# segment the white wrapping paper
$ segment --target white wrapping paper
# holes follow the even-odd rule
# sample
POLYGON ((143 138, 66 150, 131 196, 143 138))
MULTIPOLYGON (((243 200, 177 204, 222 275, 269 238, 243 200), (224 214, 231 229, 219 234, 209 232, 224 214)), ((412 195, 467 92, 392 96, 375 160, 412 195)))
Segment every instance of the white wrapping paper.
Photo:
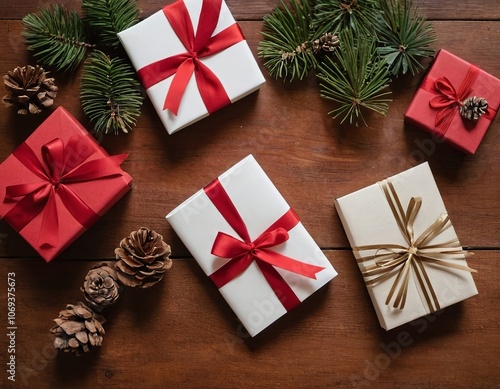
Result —
MULTIPOLYGON (((399 229, 383 191, 377 183, 335 200, 336 207, 350 243, 352 247, 382 244, 394 244, 407 245, 399 229)), ((405 210, 411 197, 422 197, 422 205, 414 224, 416 238, 439 217, 446 209, 429 166, 427 162, 389 178, 395 188, 402 205, 405 210)), ((385 302, 397 274, 379 284, 367 287, 381 326, 388 330, 430 313, 429 308, 418 289, 418 284, 414 279, 415 275, 413 271, 409 284, 406 304, 403 309, 393 308, 392 304, 386 305, 385 302)), ((426 263, 424 265, 441 307, 444 308, 475 295, 478 293, 470 272, 437 266, 426 263)), ((453 226, 433 239, 429 244, 442 243, 457 237, 453 226)), ((452 262, 462 265, 468 266, 464 258, 452 262)), ((360 254, 354 249, 355 258, 359 258, 360 254)))
MULTIPOLYGON (((162 11, 162 9, 141 22, 119 33, 119 37, 135 69, 138 70, 152 63, 174 55, 186 52, 186 48, 182 44, 162 11)), ((246 41, 244 40, 218 53, 199 60, 211 69, 220 80, 231 102, 235 102, 260 88, 265 80, 246 41)), ((174 75, 147 89, 147 93, 168 133, 171 134, 209 115, 207 110, 202 100, 193 74, 188 84, 180 105, 177 117, 168 110, 163 110, 165 99, 174 75)), ((235 21, 225 2, 223 1, 218 24, 212 36, 232 25, 235 21)), ((184 0, 192 21, 195 33, 197 28, 202 4, 202 0, 184 0)))
MULTIPOLYGON (((250 155, 221 175, 219 179, 245 223, 252 240, 256 238, 285 213, 290 207, 253 157, 250 155)), ((168 214, 166 218, 206 274, 210 275, 230 260, 211 255, 211 250, 216 236, 219 231, 238 237, 236 233, 219 212, 202 189, 168 214)), ((219 289, 221 293, 252 337, 256 335, 286 313, 284 308, 262 274, 258 266, 253 262, 243 273, 219 289)), ((276 268, 301 301, 305 299, 335 277, 337 273, 300 221, 289 233, 289 240, 271 249, 302 262, 324 267, 316 276, 317 279, 311 279, 282 269, 276 268)))

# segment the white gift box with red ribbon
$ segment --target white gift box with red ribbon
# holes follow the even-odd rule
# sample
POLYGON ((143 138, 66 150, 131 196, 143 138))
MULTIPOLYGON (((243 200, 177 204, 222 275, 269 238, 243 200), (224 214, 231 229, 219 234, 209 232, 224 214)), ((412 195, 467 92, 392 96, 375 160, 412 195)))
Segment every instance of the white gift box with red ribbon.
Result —
POLYGON ((184 0, 170 4, 139 23, 119 33, 118 35, 152 102, 169 135, 207 116, 217 110, 244 97, 260 88, 265 80, 249 47, 225 2, 221 0, 184 0), (180 71, 170 71, 169 76, 161 75, 165 67, 176 67, 178 64, 180 71), (173 84, 174 86, 169 99, 177 101, 168 107, 166 100, 173 84), (204 79, 209 75, 208 82, 204 79))
POLYGON ((249 155, 169 213, 166 218, 205 273, 210 277, 251 336, 256 335, 327 283, 338 274, 253 156, 249 155), (241 269, 236 269, 241 263, 245 263, 241 269))

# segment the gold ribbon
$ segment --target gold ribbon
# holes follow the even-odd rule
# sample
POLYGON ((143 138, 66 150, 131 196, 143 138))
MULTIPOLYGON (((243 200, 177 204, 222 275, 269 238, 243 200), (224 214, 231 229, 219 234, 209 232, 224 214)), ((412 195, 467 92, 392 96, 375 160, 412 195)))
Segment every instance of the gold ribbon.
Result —
POLYGON ((387 179, 378 183, 383 191, 400 230, 408 246, 396 244, 388 244, 368 245, 353 247, 353 251, 359 252, 360 256, 357 260, 358 264, 375 260, 375 264, 363 265, 362 274, 367 286, 372 286, 384 281, 397 274, 396 278, 384 303, 388 305, 395 295, 393 307, 403 309, 405 305, 412 268, 415 275, 414 280, 420 288, 431 313, 441 309, 438 299, 427 274, 424 263, 429 263, 434 265, 476 273, 477 271, 469 267, 447 261, 463 259, 474 254, 463 250, 457 238, 438 244, 428 244, 435 238, 452 226, 451 222, 447 213, 443 213, 415 240, 413 225, 422 203, 422 197, 412 197, 405 212, 395 189, 391 181, 387 179), (376 250, 375 254, 363 256, 361 252, 368 250, 376 250))

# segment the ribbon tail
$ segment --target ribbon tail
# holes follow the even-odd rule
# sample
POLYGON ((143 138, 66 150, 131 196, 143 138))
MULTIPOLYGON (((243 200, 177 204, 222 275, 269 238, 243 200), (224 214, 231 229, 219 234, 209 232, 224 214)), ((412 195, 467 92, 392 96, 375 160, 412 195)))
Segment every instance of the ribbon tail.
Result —
POLYGON ((401 280, 401 285, 399 286, 399 290, 396 297, 393 307, 403 309, 406 301, 407 291, 408 291, 409 275, 410 259, 408 259, 403 266, 403 267, 398 273, 396 279, 393 284, 387 297, 385 304, 388 305, 392 299, 393 296, 401 280))
POLYGON ((52 247, 56 247, 58 242, 59 220, 57 207, 54 190, 55 189, 51 188, 51 192, 44 208, 38 243, 39 248, 40 247, 48 246, 52 247))
POLYGON ((421 288, 421 293, 423 293, 425 299, 431 313, 441 309, 439 302, 436 295, 426 271, 424 266, 421 262, 417 261, 416 263, 412 263, 418 282, 421 288))
POLYGON ((43 186, 38 191, 30 193, 18 201, 9 211, 4 217, 16 231, 20 231, 38 214, 43 210, 48 200, 50 194, 48 186, 43 186))
POLYGON ((257 263, 269 285, 270 285, 276 296, 287 311, 291 310, 300 304, 301 302, 297 296, 288 284, 273 266, 265 262, 261 261, 257 261, 257 263))
POLYGON ((313 279, 317 279, 315 275, 325 268, 307 263, 302 262, 292 258, 270 250, 264 249, 259 249, 255 256, 259 259, 273 266, 313 279))
POLYGON ((163 110, 170 110, 174 115, 178 114, 179 107, 188 83, 195 69, 194 60, 191 58, 186 60, 181 64, 177 70, 176 74, 174 76, 166 97, 165 104, 164 102, 163 110))
POLYGON ((200 62, 197 62, 197 70, 195 73, 196 80, 200 94, 209 114, 211 114, 225 106, 229 105, 231 102, 226 92, 224 87, 219 79, 207 66, 200 62))

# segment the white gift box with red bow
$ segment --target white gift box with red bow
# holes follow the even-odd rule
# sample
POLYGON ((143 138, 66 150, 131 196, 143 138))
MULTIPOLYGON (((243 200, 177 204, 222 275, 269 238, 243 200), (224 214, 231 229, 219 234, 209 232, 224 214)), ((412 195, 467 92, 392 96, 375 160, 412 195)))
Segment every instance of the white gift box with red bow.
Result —
POLYGON ((238 100, 257 90, 265 81, 257 63, 249 47, 225 2, 221 0, 184 0, 170 4, 139 23, 119 33, 118 35, 152 102, 169 135, 209 115, 210 113, 238 100), (185 71, 187 65, 194 69, 191 74, 180 75, 176 72, 168 77, 158 76, 164 65, 161 63, 173 58, 178 58, 174 62, 182 66, 185 71), (170 98, 181 100, 174 108, 165 109, 167 96, 176 78, 186 78, 187 84, 179 88, 175 87, 170 98), (208 88, 215 82, 220 83, 218 93, 213 93, 196 78, 209 73, 215 78, 208 83, 208 88), (200 46, 198 40, 203 41, 207 40, 200 37, 204 34, 213 38, 208 41, 211 47, 220 46, 221 41, 229 40, 228 48, 223 44, 219 48, 207 50, 207 46, 196 47, 196 53, 194 46, 200 46), (213 32, 203 28, 199 29, 199 25, 204 26, 214 26, 213 32), (186 47, 180 37, 184 37, 184 42, 191 41, 193 47, 186 47), (207 95, 202 98, 201 88, 207 95), (219 94, 226 95, 220 98, 219 94))
POLYGON ((235 165, 206 187, 197 192, 167 215, 168 221, 206 274, 214 281, 220 292, 236 314, 250 335, 254 336, 299 304, 338 274, 266 174, 251 154, 235 165), (235 275, 223 274, 227 268, 240 261, 249 260, 247 268, 235 275), (233 207, 241 218, 240 223, 244 225, 249 237, 245 239, 240 236, 245 235, 226 212, 233 207), (222 251, 236 254, 236 259, 217 256, 222 251), (229 244, 218 251, 216 242, 229 244), (287 231, 287 240, 280 238, 283 230, 287 231), (275 244, 268 244, 272 237, 276 238, 275 244), (226 281, 220 283, 220 274, 226 281), (257 259, 251 258, 255 250, 257 259))

